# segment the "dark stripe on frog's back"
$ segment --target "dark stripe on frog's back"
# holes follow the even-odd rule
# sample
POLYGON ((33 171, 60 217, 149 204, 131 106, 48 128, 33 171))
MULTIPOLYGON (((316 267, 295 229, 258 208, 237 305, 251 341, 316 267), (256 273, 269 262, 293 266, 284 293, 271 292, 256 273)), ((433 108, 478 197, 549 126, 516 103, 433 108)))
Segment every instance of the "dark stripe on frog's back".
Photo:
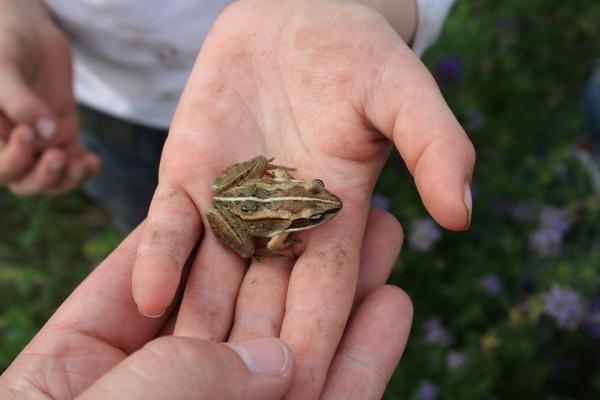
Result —
MULTIPOLYGON (((267 202, 255 201, 251 197, 245 196, 246 200, 232 201, 224 201, 215 199, 215 204, 230 211, 230 213, 245 221, 255 220, 276 219, 282 219, 289 220, 295 217, 299 217, 302 210, 306 207, 308 202, 317 202, 309 197, 307 201, 291 201, 286 199, 289 197, 279 196, 282 200, 274 200, 272 199, 267 202), (249 211, 243 211, 245 206, 249 211)), ((235 196, 221 196, 224 198, 238 198, 235 196)))
POLYGON ((268 238, 273 237, 287 229, 290 223, 287 219, 264 219, 263 220, 249 221, 245 225, 247 229, 252 236, 268 238))
POLYGON ((296 185, 290 185, 290 182, 278 182, 268 179, 248 180, 243 186, 233 187, 223 193, 219 193, 216 197, 255 197, 263 199, 282 197, 292 197, 307 198, 307 201, 314 200, 318 201, 319 197, 328 195, 332 195, 324 189, 322 193, 309 193, 306 189, 301 181, 298 181, 296 185))

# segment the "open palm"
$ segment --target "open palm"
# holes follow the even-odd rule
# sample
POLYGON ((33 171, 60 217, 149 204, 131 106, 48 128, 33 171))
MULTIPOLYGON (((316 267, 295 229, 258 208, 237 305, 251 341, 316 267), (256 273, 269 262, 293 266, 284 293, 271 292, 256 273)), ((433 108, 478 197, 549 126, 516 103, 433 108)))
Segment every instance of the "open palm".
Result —
MULTIPOLYGON (((219 341, 245 339, 261 336, 279 336, 292 348, 298 368, 288 398, 318 398, 353 305, 371 192, 393 142, 399 150, 415 180, 425 206, 440 224, 454 230, 468 227, 471 206, 469 188, 474 160, 472 145, 446 105, 430 74, 384 19, 367 7, 335 2, 247 1, 237 3, 222 14, 206 41, 182 97, 161 160, 159 184, 155 194, 133 272, 133 295, 143 314, 158 315, 172 302, 185 261, 201 238, 187 283, 174 333, 219 341), (275 163, 298 168, 295 176, 301 179, 318 178, 343 200, 344 208, 331 222, 301 236, 304 244, 295 247, 297 257, 262 259, 248 264, 206 230, 205 212, 211 205, 211 182, 224 167, 260 154, 275 158, 275 163)), ((391 244, 383 242, 381 258, 391 244)))

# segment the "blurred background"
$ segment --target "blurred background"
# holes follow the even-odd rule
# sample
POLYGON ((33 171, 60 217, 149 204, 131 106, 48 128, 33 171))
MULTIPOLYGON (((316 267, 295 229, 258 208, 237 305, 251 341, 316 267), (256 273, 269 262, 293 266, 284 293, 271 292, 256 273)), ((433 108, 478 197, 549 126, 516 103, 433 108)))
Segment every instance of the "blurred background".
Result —
MULTIPOLYGON (((600 1, 594 0, 551 1, 547 0, 459 0, 449 18, 438 44, 424 57, 449 103, 477 147, 478 159, 473 186, 474 212, 471 228, 465 233, 451 233, 440 228, 427 216, 401 159, 393 153, 377 187, 373 203, 394 213, 403 223, 406 233, 405 248, 390 281, 407 290, 415 305, 413 332, 403 359, 386 393, 386 399, 600 399, 600 73, 592 80, 594 70, 600 66, 600 1)), ((68 294, 122 239, 106 213, 78 192, 59 198, 16 199, 0 188, 0 372, 14 358, 68 294)))

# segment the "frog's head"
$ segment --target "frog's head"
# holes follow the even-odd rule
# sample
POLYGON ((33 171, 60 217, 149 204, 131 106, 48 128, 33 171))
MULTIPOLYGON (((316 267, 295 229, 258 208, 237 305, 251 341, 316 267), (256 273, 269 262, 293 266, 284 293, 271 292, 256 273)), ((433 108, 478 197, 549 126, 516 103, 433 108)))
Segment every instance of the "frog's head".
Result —
POLYGON ((325 189, 324 183, 320 179, 316 179, 304 183, 304 188, 310 195, 305 197, 311 200, 305 200, 305 204, 290 225, 286 230, 288 232, 300 231, 313 228, 322 224, 333 218, 342 208, 342 203, 341 199, 332 193, 325 189))

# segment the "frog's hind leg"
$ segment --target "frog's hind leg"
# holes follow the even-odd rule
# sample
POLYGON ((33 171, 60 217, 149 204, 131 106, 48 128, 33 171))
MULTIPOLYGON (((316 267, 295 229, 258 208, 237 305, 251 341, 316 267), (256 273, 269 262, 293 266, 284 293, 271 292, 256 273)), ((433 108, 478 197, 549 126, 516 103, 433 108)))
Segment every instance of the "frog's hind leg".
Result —
POLYGON ((261 155, 244 162, 235 164, 234 164, 224 169, 217 177, 213 183, 212 186, 213 191, 218 193, 226 190, 245 180, 262 178, 268 170, 274 168, 268 163, 274 159, 267 160, 267 158, 261 155))
POLYGON ((220 242, 232 248, 243 258, 250 258, 254 253, 255 249, 254 238, 249 233, 244 230, 237 229, 225 218, 222 215, 218 210, 214 208, 207 209, 207 218, 213 232, 220 242))

